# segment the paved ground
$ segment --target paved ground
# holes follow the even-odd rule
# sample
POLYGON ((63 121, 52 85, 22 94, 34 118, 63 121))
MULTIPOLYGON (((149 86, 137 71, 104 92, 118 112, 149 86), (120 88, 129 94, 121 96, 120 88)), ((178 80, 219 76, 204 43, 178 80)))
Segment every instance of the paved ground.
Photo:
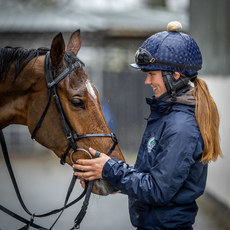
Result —
MULTIPOLYGON (((12 162, 13 166, 24 201, 30 210, 36 213, 45 212, 58 207, 62 206, 68 186, 72 176, 72 168, 67 166, 60 166, 58 158, 50 154, 44 155, 29 157, 20 157, 22 156, 13 157, 12 162)), ((127 198, 125 195, 118 194, 105 197, 101 197, 94 195, 91 198, 87 214, 81 226, 81 230, 87 230, 91 229, 98 230, 131 230, 135 229, 130 224, 128 211, 127 198)), ((0 179, 1 183, 0 190, 0 203, 8 208, 25 217, 27 217, 22 210, 19 205, 7 171, 3 161, 2 155, 0 158, 0 179)), ((201 206, 194 229, 199 230, 229 230, 223 226, 215 219, 215 215, 209 213, 201 206)), ((71 229, 73 221, 82 204, 82 200, 80 203, 66 210, 63 215, 54 228, 56 230, 60 230, 71 229)), ((0 230, 13 230, 18 229, 24 225, 0 211, 0 230)), ((54 219, 55 218, 47 218, 38 220, 39 224, 49 227, 54 219)), ((73 198, 79 194, 82 190, 77 182, 73 198)))

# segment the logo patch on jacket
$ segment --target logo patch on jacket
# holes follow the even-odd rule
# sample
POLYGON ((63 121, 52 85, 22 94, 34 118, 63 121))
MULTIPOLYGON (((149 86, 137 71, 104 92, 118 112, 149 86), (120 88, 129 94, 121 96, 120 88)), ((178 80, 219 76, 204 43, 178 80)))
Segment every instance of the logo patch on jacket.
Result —
POLYGON ((147 147, 149 153, 150 153, 152 149, 153 149, 156 144, 156 140, 155 137, 151 137, 148 142, 147 147))

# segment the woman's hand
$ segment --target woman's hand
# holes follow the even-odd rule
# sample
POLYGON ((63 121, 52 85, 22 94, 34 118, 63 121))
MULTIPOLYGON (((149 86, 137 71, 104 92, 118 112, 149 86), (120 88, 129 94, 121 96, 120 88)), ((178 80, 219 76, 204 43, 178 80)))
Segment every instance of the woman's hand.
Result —
MULTIPOLYGON (((80 159, 76 161, 76 163, 71 166, 75 169, 81 170, 81 172, 75 172, 75 174, 80 180, 80 182, 83 188, 85 187, 85 183, 84 180, 88 180, 89 181, 102 178, 102 171, 105 164, 110 158, 110 157, 103 153, 100 153, 99 157, 98 158, 88 159, 80 159)), ((95 156, 96 152, 97 151, 89 147, 89 151, 93 157, 95 156)))

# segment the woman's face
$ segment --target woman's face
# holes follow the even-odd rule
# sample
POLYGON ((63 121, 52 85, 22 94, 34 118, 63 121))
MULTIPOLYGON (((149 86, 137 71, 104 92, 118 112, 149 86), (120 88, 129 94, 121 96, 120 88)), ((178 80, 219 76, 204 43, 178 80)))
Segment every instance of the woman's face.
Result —
POLYGON ((145 85, 148 85, 152 87, 155 94, 155 97, 158 98, 162 95, 167 92, 165 85, 163 80, 162 73, 161 71, 149 71, 148 73, 147 71, 147 76, 145 81, 145 85))

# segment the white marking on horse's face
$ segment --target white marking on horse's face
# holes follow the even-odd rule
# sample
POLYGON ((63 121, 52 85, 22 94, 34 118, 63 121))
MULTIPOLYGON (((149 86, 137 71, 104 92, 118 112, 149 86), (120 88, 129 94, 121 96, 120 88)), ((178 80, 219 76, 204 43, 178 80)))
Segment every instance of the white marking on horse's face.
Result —
POLYGON ((96 94, 92 86, 92 85, 88 79, 85 84, 86 84, 86 87, 88 91, 93 97, 95 100, 97 98, 96 94))

